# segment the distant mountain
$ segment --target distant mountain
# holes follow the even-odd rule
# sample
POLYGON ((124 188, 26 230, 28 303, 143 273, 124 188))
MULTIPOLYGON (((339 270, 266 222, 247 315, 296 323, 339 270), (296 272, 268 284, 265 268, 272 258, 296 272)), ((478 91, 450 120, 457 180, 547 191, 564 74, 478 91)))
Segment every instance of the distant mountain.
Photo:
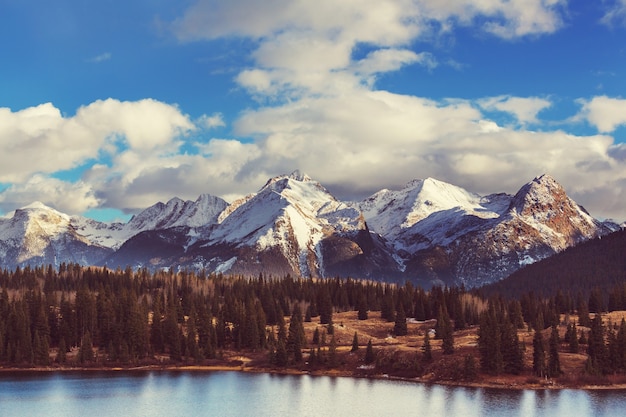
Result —
POLYGON ((400 191, 381 191, 360 204, 371 230, 389 241, 402 260, 405 276, 449 283, 464 284, 471 287, 502 279, 522 266, 550 256, 576 243, 610 232, 611 228, 590 216, 586 211, 567 196, 564 189, 550 176, 543 175, 524 185, 514 196, 503 194, 494 194, 483 197, 455 186, 431 179, 413 181, 400 191))
POLYGON ((96 264, 114 250, 100 245, 79 234, 72 222, 71 217, 48 207, 38 202, 15 211, 10 218, 0 218, 0 262, 3 268, 13 269, 18 266, 29 265, 57 265, 61 262, 76 263, 87 265, 96 264))
POLYGON ((607 294, 617 286, 621 286, 626 291, 626 279, 626 228, 610 234, 586 241, 565 250, 553 256, 520 269, 501 281, 489 285, 482 288, 485 293, 492 294, 497 293, 507 297, 518 297, 531 291, 540 296, 553 296, 559 292, 570 295, 575 298, 580 293, 586 301, 591 288, 597 288, 601 290, 601 294, 607 294))
POLYGON ((309 277, 349 276, 359 278, 403 281, 407 279, 426 286, 433 283, 462 284, 471 287, 499 280, 523 266, 548 257, 582 241, 604 235, 618 226, 596 220, 566 195, 565 191, 551 176, 543 175, 523 186, 516 195, 498 194, 482 196, 431 178, 412 181, 399 191, 383 190, 358 203, 339 201, 318 182, 297 171, 292 174, 272 178, 257 192, 230 204, 217 197, 202 194, 196 201, 185 201, 175 198, 165 203, 157 203, 133 217, 128 223, 102 223, 80 217, 69 217, 40 204, 18 210, 13 215, 0 220, 0 264, 10 269, 18 265, 70 262, 106 265, 112 267, 182 268, 241 274, 295 275, 309 277))

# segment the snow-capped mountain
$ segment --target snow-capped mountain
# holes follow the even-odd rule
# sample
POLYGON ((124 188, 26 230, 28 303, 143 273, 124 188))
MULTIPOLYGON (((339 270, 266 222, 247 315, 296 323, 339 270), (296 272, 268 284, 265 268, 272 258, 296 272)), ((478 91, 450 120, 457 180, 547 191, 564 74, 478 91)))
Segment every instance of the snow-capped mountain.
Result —
POLYGON ((390 242, 402 260, 406 275, 418 278, 430 277, 447 283, 454 282, 474 286, 503 278, 522 266, 550 256, 579 242, 611 231, 567 196, 564 189, 549 175, 542 175, 522 187, 516 195, 496 194, 482 197, 446 183, 430 179, 411 182, 402 191, 378 193, 361 203, 371 230, 380 234, 390 242))
POLYGON ((71 221, 71 217, 46 206, 38 201, 28 206, 17 210, 10 215, 0 219, 0 262, 3 268, 12 268, 25 265, 58 265, 62 262, 69 262, 89 265, 97 263, 104 257, 111 253, 112 249, 98 245, 78 233, 71 221))
POLYGON ((543 175, 523 186, 515 195, 497 194, 482 196, 432 178, 411 181, 401 190, 382 190, 359 203, 339 201, 318 182, 296 171, 292 174, 272 178, 257 192, 230 204, 217 197, 202 194, 195 202, 176 199, 153 205, 135 216, 127 223, 103 223, 77 216, 70 217, 39 203, 20 209, 0 220, 0 266, 12 268, 18 265, 75 262, 86 265, 97 264, 115 267, 181 268, 240 274, 289 274, 308 277, 341 276, 387 280, 411 280, 427 286, 434 282, 474 286, 503 278, 524 265, 542 259, 584 240, 610 232, 616 225, 597 221, 566 195, 565 191, 551 176, 543 175))
POLYGON ((370 256, 367 260, 362 246, 374 246, 372 242, 361 245, 354 240, 372 240, 360 210, 336 199, 318 182, 297 171, 290 175, 272 178, 257 193, 242 200, 223 213, 207 239, 200 239, 186 252, 193 260, 182 262, 184 266, 191 265, 220 271, 227 270, 248 273, 254 271, 276 273, 288 273, 312 277, 327 276, 345 268, 346 262, 363 276, 368 276, 376 269, 377 256, 370 256))

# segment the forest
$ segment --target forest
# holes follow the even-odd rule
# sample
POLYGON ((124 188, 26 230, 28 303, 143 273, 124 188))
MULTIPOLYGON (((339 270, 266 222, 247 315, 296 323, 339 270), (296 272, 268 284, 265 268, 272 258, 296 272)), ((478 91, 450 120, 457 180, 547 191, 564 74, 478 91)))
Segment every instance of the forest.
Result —
POLYGON ((560 378, 563 374, 560 358, 569 354, 578 355, 576 373, 600 377, 626 373, 626 323, 602 319, 611 310, 626 310, 626 283, 617 284, 607 293, 595 287, 588 294, 558 291, 551 297, 528 292, 514 298, 462 288, 434 287, 427 291, 408 282, 403 285, 352 279, 311 279, 263 276, 250 277, 171 271, 148 272, 62 264, 57 270, 51 266, 0 271, 0 368, 24 368, 105 367, 207 365, 218 363, 234 353, 254 357, 258 368, 311 370, 352 368, 367 369, 369 374, 385 372, 419 377, 435 371, 444 379, 473 381, 484 375, 531 375, 535 378, 560 378), (347 330, 349 317, 356 323, 371 323, 378 333, 355 332, 351 342, 335 340, 336 329, 347 330), (401 349, 391 341, 406 341, 401 349))

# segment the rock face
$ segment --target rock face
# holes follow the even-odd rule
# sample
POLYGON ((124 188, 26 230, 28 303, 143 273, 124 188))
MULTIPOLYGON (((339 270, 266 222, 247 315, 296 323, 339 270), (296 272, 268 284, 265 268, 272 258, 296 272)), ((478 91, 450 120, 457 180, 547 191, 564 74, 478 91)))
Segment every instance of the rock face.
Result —
POLYGON ((80 217, 69 217, 39 203, 16 211, 13 215, 0 219, 0 263, 5 267, 73 262, 85 265, 99 264, 111 267, 183 268, 213 272, 324 277, 345 276, 383 280, 411 280, 426 286, 435 283, 477 285, 502 279, 523 265, 545 258, 577 243, 609 232, 612 224, 600 223, 567 196, 564 189, 549 175, 540 176, 522 187, 515 195, 497 194, 482 196, 434 179, 413 180, 400 191, 382 190, 361 202, 340 202, 318 182, 296 171, 292 174, 270 179, 258 192, 230 204, 217 197, 203 194, 195 201, 172 200, 154 205, 133 217, 128 223, 102 223, 80 217))

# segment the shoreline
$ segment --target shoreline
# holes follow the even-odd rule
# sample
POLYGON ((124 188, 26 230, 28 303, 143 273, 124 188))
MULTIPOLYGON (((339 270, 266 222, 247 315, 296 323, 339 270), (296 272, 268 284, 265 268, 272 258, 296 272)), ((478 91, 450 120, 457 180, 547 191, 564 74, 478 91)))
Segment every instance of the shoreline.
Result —
POLYGON ((0 375, 12 373, 18 374, 34 373, 64 373, 68 372, 83 373, 110 372, 196 372, 200 373, 219 372, 227 372, 262 373, 278 375, 306 375, 320 377, 333 377, 396 381, 464 388, 474 388, 512 390, 580 390, 584 391, 605 390, 626 390, 626 384, 586 385, 564 385, 551 380, 546 383, 530 384, 508 383, 502 378, 498 381, 483 380, 479 381, 467 381, 435 380, 431 378, 415 377, 406 377, 383 374, 358 374, 350 371, 333 369, 329 370, 301 370, 290 368, 281 369, 250 366, 214 365, 153 365, 123 367, 119 366, 108 367, 104 366, 84 367, 53 366, 45 367, 0 367, 0 375))

